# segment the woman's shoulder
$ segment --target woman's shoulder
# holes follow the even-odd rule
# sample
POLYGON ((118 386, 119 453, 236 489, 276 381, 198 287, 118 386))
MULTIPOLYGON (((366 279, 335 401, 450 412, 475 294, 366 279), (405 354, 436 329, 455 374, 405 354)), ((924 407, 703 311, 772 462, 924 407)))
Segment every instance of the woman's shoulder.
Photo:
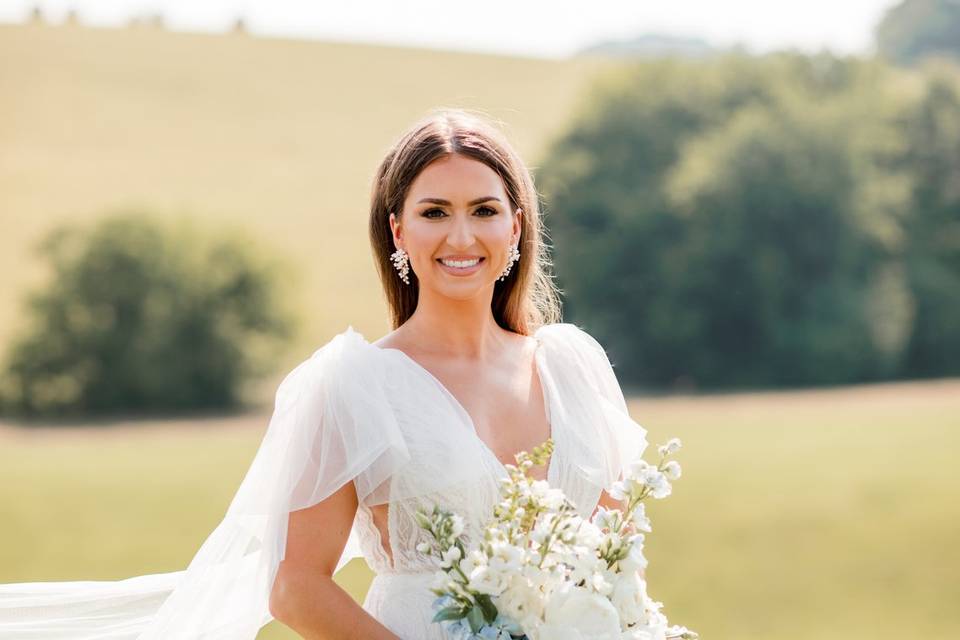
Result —
POLYGON ((278 395, 289 395, 290 388, 303 389, 318 385, 325 381, 336 379, 341 382, 345 382, 352 377, 362 378, 364 369, 368 368, 372 350, 377 348, 370 344, 351 324, 346 329, 332 336, 329 340, 313 350, 311 354, 290 369, 281 382, 278 388, 278 395), (351 377, 351 371, 357 375, 351 377))
POLYGON ((564 375, 574 376, 577 383, 594 389, 603 397, 614 403, 621 410, 626 410, 625 400, 611 360, 602 344, 587 331, 574 323, 556 323, 541 326, 535 334, 542 342, 551 355, 552 360, 564 375))
POLYGON ((558 322, 559 323, 544 324, 536 330, 534 335, 545 344, 557 349, 565 350, 577 356, 592 359, 601 358, 609 363, 606 350, 600 342, 587 331, 574 323, 558 322))

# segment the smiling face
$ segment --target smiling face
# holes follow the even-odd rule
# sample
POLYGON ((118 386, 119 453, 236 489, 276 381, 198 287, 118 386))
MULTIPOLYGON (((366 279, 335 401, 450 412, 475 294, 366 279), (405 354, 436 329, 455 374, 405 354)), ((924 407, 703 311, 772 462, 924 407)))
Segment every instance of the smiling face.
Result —
POLYGON ((409 256, 410 268, 417 275, 421 292, 435 292, 456 299, 470 298, 482 293, 491 295, 495 283, 507 266, 511 247, 518 245, 521 229, 521 210, 513 211, 502 182, 497 173, 484 163, 459 154, 454 154, 439 159, 426 166, 412 183, 404 201, 401 217, 391 213, 390 222, 395 246, 404 249, 409 256))

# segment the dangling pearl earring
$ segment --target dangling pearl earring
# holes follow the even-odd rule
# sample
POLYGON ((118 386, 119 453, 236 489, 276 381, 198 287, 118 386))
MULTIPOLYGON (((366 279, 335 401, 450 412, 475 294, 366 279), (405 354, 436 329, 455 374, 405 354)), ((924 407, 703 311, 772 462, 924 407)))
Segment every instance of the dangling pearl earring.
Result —
POLYGON ((394 266, 399 271, 399 276, 408 286, 410 283, 408 275, 409 273, 409 257, 405 250, 399 247, 391 256, 394 266))
POLYGON ((507 265, 504 271, 498 279, 501 281, 505 280, 510 273, 513 265, 520 257, 520 253, 516 246, 511 246, 507 265))

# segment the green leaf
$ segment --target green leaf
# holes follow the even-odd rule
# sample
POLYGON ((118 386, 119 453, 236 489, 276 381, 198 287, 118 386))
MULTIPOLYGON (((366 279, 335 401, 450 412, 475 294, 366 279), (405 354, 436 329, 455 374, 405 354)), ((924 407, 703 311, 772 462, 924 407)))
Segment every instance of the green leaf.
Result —
POLYGON ((472 632, 477 634, 484 625, 483 615, 479 607, 474 606, 470 609, 466 616, 472 632))
POLYGON ((486 622, 493 623, 498 614, 498 610, 491 598, 488 594, 478 594, 476 599, 482 610, 486 622))
POLYGON ((463 609, 457 605, 451 605, 442 609, 436 613, 431 622, 438 622, 450 620, 458 620, 462 618, 466 615, 463 609))

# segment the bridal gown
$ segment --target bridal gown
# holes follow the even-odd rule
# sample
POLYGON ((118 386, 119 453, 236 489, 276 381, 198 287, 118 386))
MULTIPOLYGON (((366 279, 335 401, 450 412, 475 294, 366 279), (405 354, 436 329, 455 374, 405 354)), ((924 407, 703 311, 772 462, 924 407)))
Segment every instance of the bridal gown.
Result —
MULTIPOLYGON (((507 470, 477 433, 470 415, 440 380, 400 350, 375 346, 350 326, 297 365, 278 386, 273 413, 261 444, 221 523, 213 530, 185 570, 112 581, 38 582, 0 585, 0 640, 94 640, 251 639, 271 620, 268 599, 285 548, 289 512, 316 504, 350 481, 356 485, 359 507, 338 568, 362 555, 375 573, 362 607, 403 640, 440 640, 448 637, 441 625, 431 622, 434 596, 428 589, 438 561, 415 550, 417 544, 430 538, 413 519, 418 507, 429 511, 436 503, 463 516, 465 541, 478 540, 498 498, 498 479, 507 476, 507 470), (387 504, 387 528, 392 561, 372 517, 371 506, 387 504)), ((646 430, 629 416, 624 397, 604 348, 586 332, 570 322, 545 325, 536 330, 535 362, 555 449, 546 469, 549 485, 562 489, 583 517, 590 517, 601 495, 647 447, 646 430)))

